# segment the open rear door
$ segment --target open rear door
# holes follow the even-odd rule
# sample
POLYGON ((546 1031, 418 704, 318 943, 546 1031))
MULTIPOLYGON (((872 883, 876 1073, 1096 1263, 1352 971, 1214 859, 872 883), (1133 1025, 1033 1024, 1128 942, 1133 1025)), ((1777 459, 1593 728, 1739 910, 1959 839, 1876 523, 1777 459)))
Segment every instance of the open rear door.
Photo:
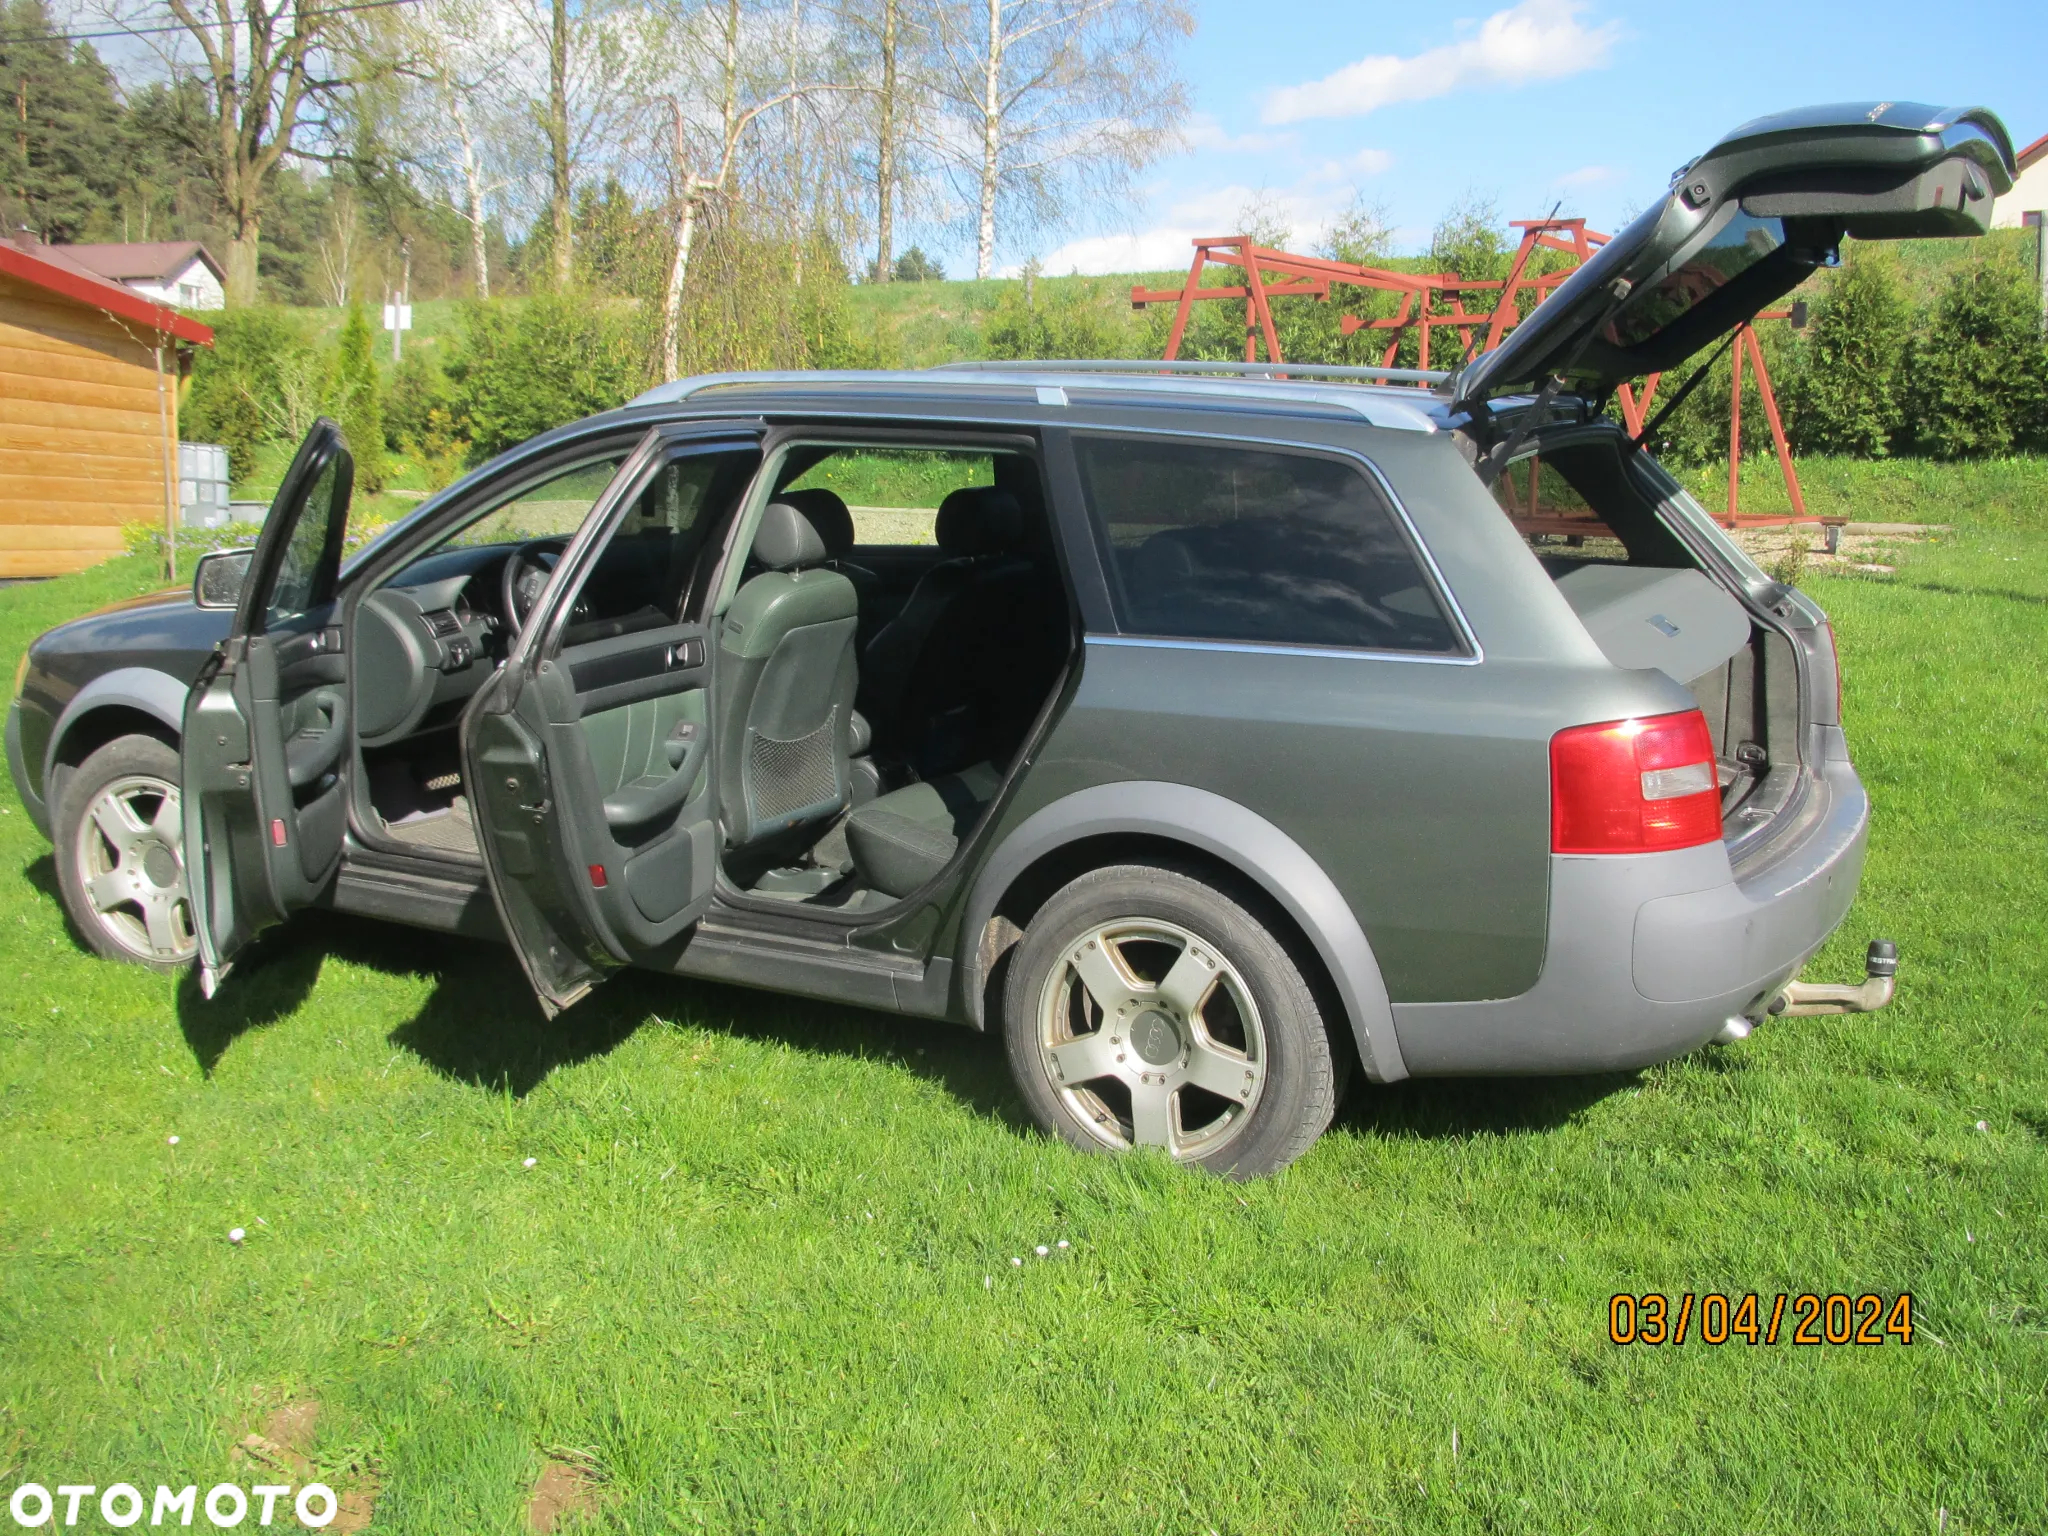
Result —
POLYGON ((713 423, 653 430, 628 459, 557 562, 500 672, 472 699, 461 724, 463 763, 491 888, 507 933, 549 1017, 582 997, 610 971, 672 944, 710 905, 719 852, 714 763, 709 573, 718 567, 724 532, 760 461, 758 425, 713 423))
POLYGON ((204 995, 211 997, 247 940, 322 894, 338 869, 346 820, 341 774, 348 742, 346 663, 336 622, 335 596, 354 467, 338 426, 322 417, 309 432, 282 481, 247 570, 230 633, 202 669, 186 700, 181 743, 184 837, 204 995))
POLYGON ((1593 255, 1495 349, 1470 362, 1449 384, 1459 406, 1480 410, 1487 398, 1541 385, 1554 376, 1599 394, 1635 377, 1670 369, 1744 323, 1836 257, 1843 236, 1868 240, 1969 236, 1988 230, 1995 198, 2009 191, 2017 173, 2009 136, 1997 116, 1981 108, 1939 109, 1903 101, 1810 107, 1755 120, 1733 131, 1674 177, 1669 194, 1593 255))

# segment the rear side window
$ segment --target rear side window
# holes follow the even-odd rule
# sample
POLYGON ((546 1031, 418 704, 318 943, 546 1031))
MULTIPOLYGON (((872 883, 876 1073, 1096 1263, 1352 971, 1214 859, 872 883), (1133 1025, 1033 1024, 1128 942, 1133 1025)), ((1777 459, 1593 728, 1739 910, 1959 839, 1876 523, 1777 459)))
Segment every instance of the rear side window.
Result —
POLYGON ((1460 653, 1464 646, 1380 486, 1351 464, 1309 454, 1172 440, 1077 436, 1075 443, 1083 485, 1102 548, 1119 628, 1132 634, 1441 654, 1460 653))

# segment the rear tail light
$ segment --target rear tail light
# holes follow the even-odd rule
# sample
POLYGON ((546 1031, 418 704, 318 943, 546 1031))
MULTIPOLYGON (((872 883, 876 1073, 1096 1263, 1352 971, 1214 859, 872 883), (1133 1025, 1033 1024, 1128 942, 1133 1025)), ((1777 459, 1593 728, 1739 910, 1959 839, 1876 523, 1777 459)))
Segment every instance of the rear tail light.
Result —
POLYGON ((1551 739, 1553 853, 1630 853, 1686 848, 1718 841, 1723 835, 1716 757, 1704 715, 1696 711, 1580 726, 1560 732, 1551 739))

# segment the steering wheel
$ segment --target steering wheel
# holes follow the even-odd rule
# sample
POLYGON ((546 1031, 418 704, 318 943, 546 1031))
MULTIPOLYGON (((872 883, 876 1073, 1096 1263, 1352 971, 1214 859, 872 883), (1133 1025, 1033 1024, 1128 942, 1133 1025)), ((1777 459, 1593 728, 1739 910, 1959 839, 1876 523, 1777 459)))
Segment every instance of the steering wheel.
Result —
POLYGON ((501 607, 508 625, 515 635, 523 630, 533 608, 566 546, 567 540, 561 536, 531 540, 520 545, 506 560, 501 577, 501 607))

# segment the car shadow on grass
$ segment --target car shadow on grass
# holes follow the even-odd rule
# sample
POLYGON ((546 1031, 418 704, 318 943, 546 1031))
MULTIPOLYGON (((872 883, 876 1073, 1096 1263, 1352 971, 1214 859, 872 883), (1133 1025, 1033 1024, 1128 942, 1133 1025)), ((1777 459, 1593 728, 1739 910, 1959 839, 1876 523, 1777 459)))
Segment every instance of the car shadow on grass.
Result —
POLYGON ((1392 1085, 1355 1084, 1334 1122, 1333 1129, 1392 1139, 1447 1139, 1548 1131, 1564 1127, 1607 1097, 1640 1085, 1641 1073, 1620 1072, 1584 1076, 1408 1079, 1392 1085))
POLYGON ((236 1037, 286 1016, 306 1000, 328 956, 378 971, 431 978, 433 989, 418 1013, 391 1029, 388 1039, 443 1076, 468 1086, 524 1098, 558 1069, 609 1054, 644 1028, 695 1025, 732 1037, 901 1067, 937 1083, 970 1107, 1021 1130, 1031 1123, 1009 1080, 998 1042, 958 1026, 639 970, 620 971, 552 1021, 544 1017, 512 953, 503 945, 322 912, 312 921, 303 918, 259 939, 214 1001, 201 1000, 195 974, 180 979, 177 1008, 189 1045, 209 1073, 236 1037))
MULTIPOLYGON (((901 1068, 941 1086, 968 1107, 1021 1133, 1035 1129, 1011 1081, 999 1039, 951 1024, 639 970, 621 971, 553 1020, 545 1019, 511 951, 499 944, 326 912, 303 917, 252 942, 215 1000, 202 999, 195 970, 181 976, 175 993, 180 1027, 201 1068, 210 1075, 237 1038, 290 1016, 307 1001, 329 956, 387 974, 430 977, 433 990, 419 1011, 390 1030, 388 1040, 452 1082, 523 1099, 558 1069, 607 1055, 646 1027, 696 1026, 741 1039, 901 1068)), ((1557 1130, 1608 1096, 1640 1084, 1640 1073, 1614 1073, 1579 1077, 1410 1080, 1391 1085, 1355 1083, 1331 1128, 1340 1132, 1401 1139, 1441 1139, 1557 1130)))
MULTIPOLYGON (((254 942, 236 968, 237 981, 211 1003, 201 996, 196 965, 178 974, 175 986, 175 1007, 182 1035, 204 1075, 210 1077, 232 1043, 241 1036, 290 1015, 304 1002, 318 978, 322 952, 320 946, 295 945, 268 934, 254 942)), ((26 882, 52 902, 71 941, 83 952, 92 951, 64 904, 53 855, 45 854, 24 867, 26 882)))
POLYGON ((1882 585, 1895 588, 1903 588, 1960 598, 1986 598, 2018 604, 2036 606, 2048 605, 2048 594, 2006 588, 1969 586, 1935 581, 1915 580, 1899 580, 1894 578, 1882 581, 1882 585))
POLYGON ((181 1033, 205 1076, 210 1078, 230 1047, 244 1035, 289 1017, 303 1005, 317 983, 325 954, 321 945, 291 944, 283 934, 258 938, 235 962, 233 975, 210 1001, 202 995, 196 962, 179 975, 175 991, 175 1004, 181 1033))

